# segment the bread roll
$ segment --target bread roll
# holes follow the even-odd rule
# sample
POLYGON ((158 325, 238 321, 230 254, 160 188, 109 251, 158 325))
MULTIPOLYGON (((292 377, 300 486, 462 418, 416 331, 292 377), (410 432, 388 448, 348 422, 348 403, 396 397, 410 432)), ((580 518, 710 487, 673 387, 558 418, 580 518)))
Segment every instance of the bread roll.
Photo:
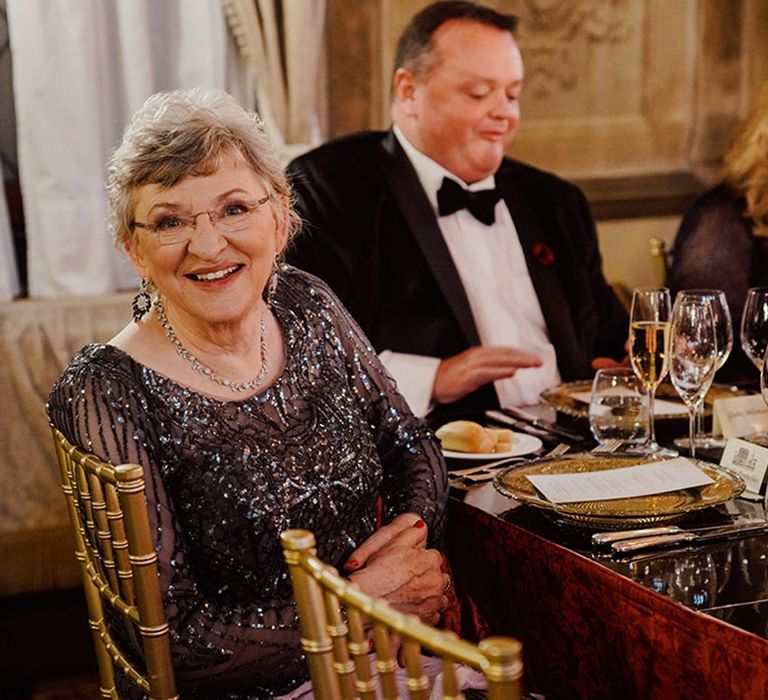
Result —
POLYGON ((493 452, 496 441, 495 435, 477 423, 465 420, 459 420, 446 423, 436 431, 436 435, 440 440, 443 448, 450 451, 484 453, 493 452))
POLYGON ((500 428, 486 428, 487 431, 493 434, 496 438, 496 442, 494 448, 494 452, 500 453, 512 451, 515 440, 515 436, 514 432, 508 429, 500 428))

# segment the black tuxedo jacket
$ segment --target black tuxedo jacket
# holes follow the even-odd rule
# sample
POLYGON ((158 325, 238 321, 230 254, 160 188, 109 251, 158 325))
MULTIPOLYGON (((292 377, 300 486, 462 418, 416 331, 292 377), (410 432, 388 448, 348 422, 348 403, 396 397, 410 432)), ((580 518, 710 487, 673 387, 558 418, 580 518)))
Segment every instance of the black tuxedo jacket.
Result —
MULTIPOLYGON (((429 201, 408 158, 391 131, 362 133, 332 141, 292 161, 288 171, 306 227, 287 252, 288 261, 326 280, 365 331, 377 351, 389 350, 445 358, 480 343, 467 297, 429 201)), ((514 220, 564 381, 592 376, 591 359, 597 356, 623 357, 628 328, 626 312, 603 277, 594 223, 583 195, 578 188, 553 175, 506 158, 494 177, 514 220)), ((492 385, 487 386, 453 406, 453 412, 466 413, 498 405, 492 385)))

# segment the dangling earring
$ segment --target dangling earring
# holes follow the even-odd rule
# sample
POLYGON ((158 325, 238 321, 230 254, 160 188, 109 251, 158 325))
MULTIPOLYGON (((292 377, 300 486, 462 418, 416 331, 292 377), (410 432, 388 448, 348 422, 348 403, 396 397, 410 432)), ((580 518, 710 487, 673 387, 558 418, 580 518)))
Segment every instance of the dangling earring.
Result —
POLYGON ((133 299, 132 304, 133 320, 138 323, 150 310, 152 307, 152 299, 149 293, 146 280, 142 278, 139 292, 136 295, 133 299))
POLYGON ((273 303, 275 293, 278 281, 278 276, 279 266, 277 256, 275 256, 272 272, 268 281, 266 299, 267 306, 271 308, 273 303))

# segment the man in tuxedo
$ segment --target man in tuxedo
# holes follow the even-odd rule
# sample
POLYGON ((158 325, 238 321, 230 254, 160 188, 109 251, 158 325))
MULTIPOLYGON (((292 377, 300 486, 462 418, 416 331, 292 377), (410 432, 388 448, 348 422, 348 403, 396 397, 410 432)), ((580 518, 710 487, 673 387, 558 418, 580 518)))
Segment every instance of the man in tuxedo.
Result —
POLYGON ((434 3, 415 15, 400 39, 394 68, 391 131, 362 133, 334 140, 294 160, 288 168, 306 226, 288 254, 288 261, 326 280, 362 327, 417 413, 450 417, 497 406, 535 404, 541 391, 563 381, 589 377, 595 364, 623 357, 628 315, 603 277, 594 223, 581 190, 555 176, 504 156, 520 119, 519 99, 524 79, 523 63, 515 37, 516 18, 470 2, 451 0, 434 3))

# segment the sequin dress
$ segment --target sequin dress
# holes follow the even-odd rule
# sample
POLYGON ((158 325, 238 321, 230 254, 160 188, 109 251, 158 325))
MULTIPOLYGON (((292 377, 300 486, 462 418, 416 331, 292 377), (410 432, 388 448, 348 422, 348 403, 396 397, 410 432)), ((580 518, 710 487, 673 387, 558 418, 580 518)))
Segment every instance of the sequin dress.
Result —
POLYGON ((148 500, 160 562, 160 577, 172 638, 174 664, 182 698, 268 698, 291 689, 307 678, 290 584, 279 544, 279 533, 288 528, 305 528, 316 532, 319 556, 339 566, 376 528, 377 498, 382 497, 384 522, 405 511, 421 514, 435 538, 441 531, 447 487, 444 465, 435 438, 423 422, 414 417, 356 324, 324 283, 287 265, 282 268, 272 307, 282 329, 286 347, 286 369, 270 387, 250 398, 224 402, 196 392, 140 364, 115 346, 96 344, 84 346, 52 389, 47 410, 53 423, 72 441, 114 463, 137 462, 145 467, 148 500))

